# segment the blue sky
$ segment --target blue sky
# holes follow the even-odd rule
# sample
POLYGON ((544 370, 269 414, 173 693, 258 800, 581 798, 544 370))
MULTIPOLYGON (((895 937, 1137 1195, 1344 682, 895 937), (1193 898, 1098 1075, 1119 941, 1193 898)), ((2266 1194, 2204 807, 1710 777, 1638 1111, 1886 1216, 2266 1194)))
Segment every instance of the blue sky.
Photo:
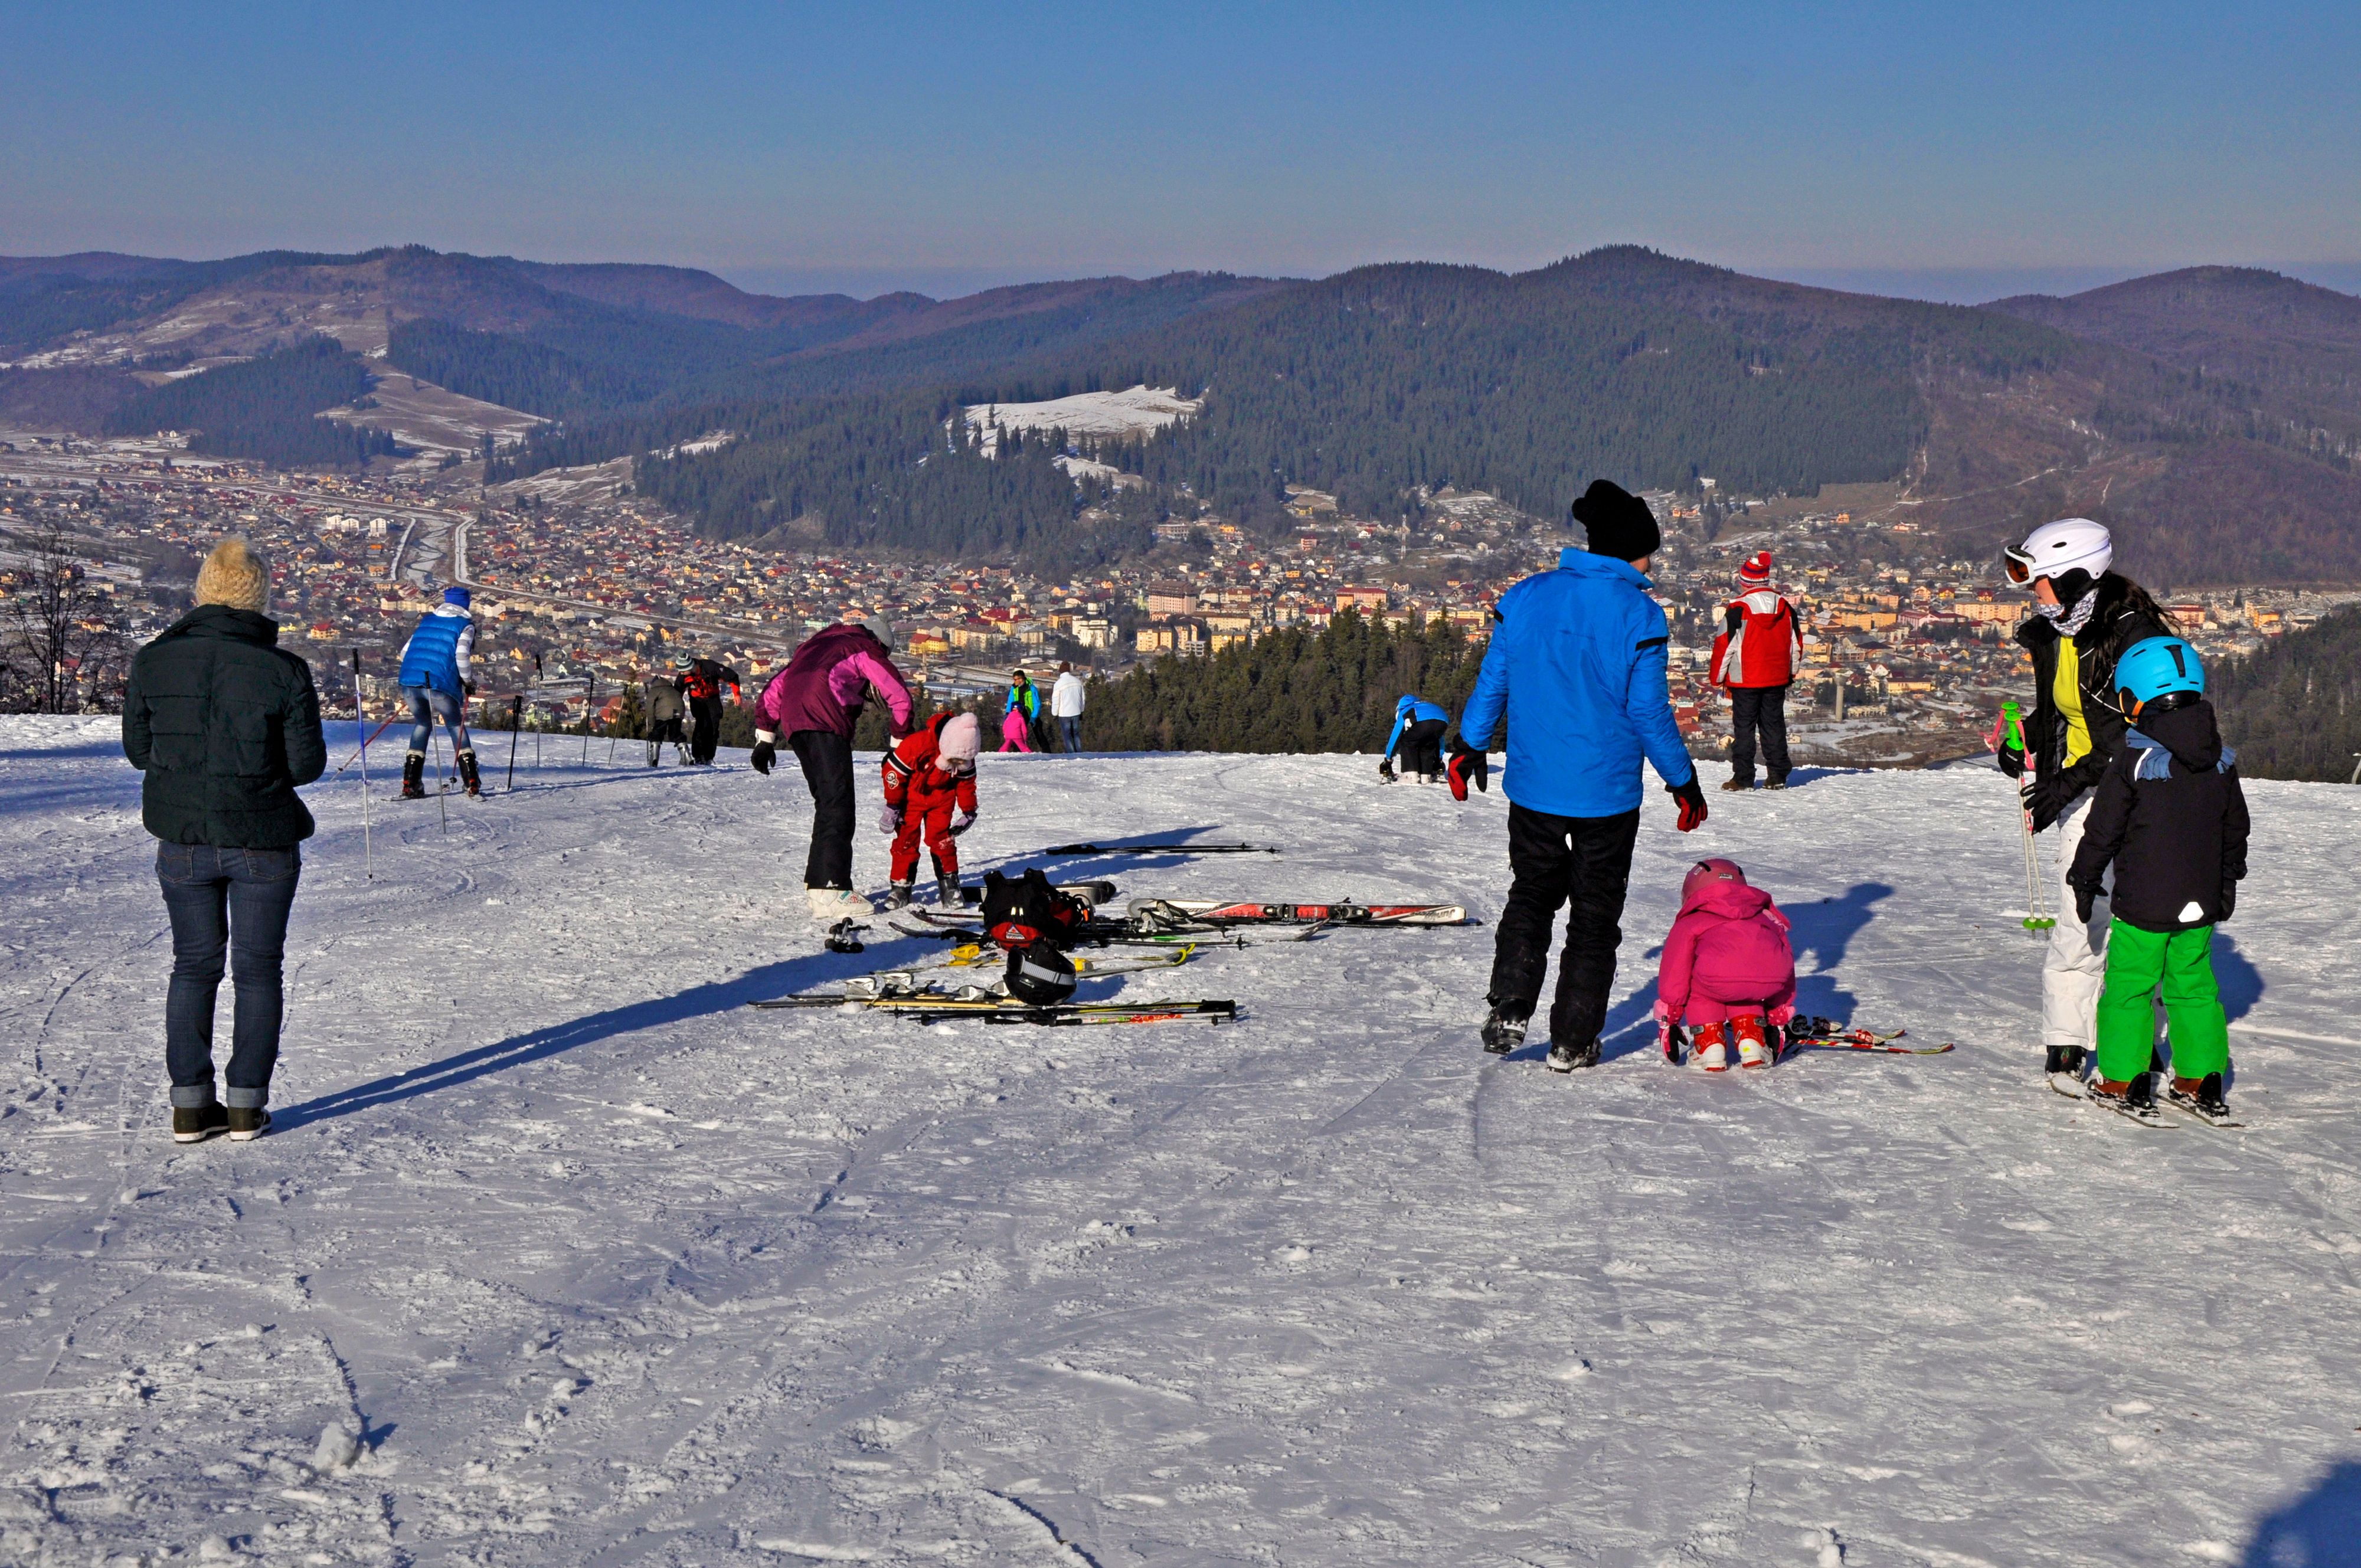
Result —
POLYGON ((953 291, 1023 279, 1198 268, 1312 276, 1369 261, 1423 258, 1522 269, 1618 240, 1806 280, 1976 299, 2206 261, 2271 264, 2361 288, 2361 7, 2350 4, 1939 5, 711 5, 700 6, 0 4, 0 255, 101 248, 203 257, 274 247, 345 250, 399 242, 557 259, 634 259, 709 267, 752 288, 953 291))

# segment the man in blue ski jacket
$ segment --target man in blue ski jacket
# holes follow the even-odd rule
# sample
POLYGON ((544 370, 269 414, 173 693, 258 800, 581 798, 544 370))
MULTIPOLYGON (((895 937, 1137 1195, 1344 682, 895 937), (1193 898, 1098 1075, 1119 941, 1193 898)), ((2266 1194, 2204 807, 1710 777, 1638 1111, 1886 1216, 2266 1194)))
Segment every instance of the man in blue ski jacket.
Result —
POLYGON ((1378 769, 1381 778, 1389 783, 1394 779, 1393 759, 1399 750, 1405 770, 1426 784, 1443 780, 1442 745, 1450 719, 1444 708, 1408 693, 1398 700, 1394 723, 1378 769))
POLYGON ((476 636, 469 589, 456 586, 445 589, 443 603, 423 618, 403 649, 399 678, 402 695, 411 707, 413 728, 404 768, 402 798, 423 798, 423 776, 426 751, 436 718, 442 720, 455 749, 457 769, 468 795, 480 795, 479 772, 465 722, 466 699, 474 693, 470 661, 476 636))
POLYGON ((1688 832, 1707 819, 1707 804, 1672 713, 1666 682, 1667 620, 1644 576, 1662 537, 1646 502, 1600 479, 1572 505, 1573 517, 1587 530, 1588 551, 1565 550, 1556 568, 1527 578, 1504 594, 1476 687, 1463 711, 1450 769, 1455 793, 1464 795, 1467 778, 1485 785, 1484 751, 1505 717, 1512 883, 1498 927, 1483 1042, 1490 1052, 1508 1052, 1521 1043, 1544 977, 1558 908, 1571 905, 1550 1025, 1549 1067, 1562 1072, 1596 1064, 1621 934, 1619 927, 1639 824, 1643 756, 1679 803, 1679 828, 1688 832))

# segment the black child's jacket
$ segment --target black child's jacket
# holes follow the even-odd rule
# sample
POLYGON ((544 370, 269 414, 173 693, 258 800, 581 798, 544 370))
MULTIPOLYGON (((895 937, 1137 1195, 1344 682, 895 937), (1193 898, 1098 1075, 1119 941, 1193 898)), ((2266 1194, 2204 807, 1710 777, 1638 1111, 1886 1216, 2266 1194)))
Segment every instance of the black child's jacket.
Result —
POLYGON ((2244 877, 2250 822, 2231 750, 2222 746, 2211 705, 2202 701, 2144 717, 2125 735, 2099 784, 2068 880, 2078 889, 2097 889, 2111 861, 2115 869, 2111 905, 2114 916, 2140 929, 2167 934, 2218 923, 2227 917, 2235 901, 2235 883, 2244 877))

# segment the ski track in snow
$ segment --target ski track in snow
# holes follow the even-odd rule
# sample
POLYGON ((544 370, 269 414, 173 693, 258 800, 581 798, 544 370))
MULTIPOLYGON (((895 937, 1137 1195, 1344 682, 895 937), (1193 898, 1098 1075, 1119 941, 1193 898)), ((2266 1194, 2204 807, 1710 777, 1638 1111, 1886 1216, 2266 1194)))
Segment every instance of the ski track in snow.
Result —
MULTIPOLYGON (((159 1030, 170 941, 114 720, 0 718, 0 1021, 10 1055, 1 1106, 1 1561, 449 1563, 2024 1564, 2235 1562, 2288 1519, 2361 1522, 2361 1496, 2320 1489, 2361 1451, 2361 1132, 2350 1114, 2361 791, 2256 783, 2254 874, 2220 950, 2247 1132, 2136 1128, 2048 1092, 2035 1051, 2038 946, 2001 914, 2022 895, 2010 796, 1989 773, 1818 773, 1784 795, 1713 796, 1712 822, 1684 839, 1650 790, 1606 1064, 1568 1080, 1475 1044, 1506 867, 1503 799, 1371 784, 1367 758, 986 758, 971 870, 1057 841, 1177 834, 1280 843, 1283 855, 1067 861, 1136 894, 1450 899, 1488 924, 1204 952, 1181 970, 1085 983, 1083 994, 1235 996, 1241 1023, 1041 1031, 741 1005, 942 952, 878 927, 864 956, 827 955, 798 909, 808 803, 798 778, 609 767, 555 739, 513 796, 375 807, 377 881, 366 884, 352 780, 306 791, 319 820, 288 942, 289 1008, 271 1136, 248 1146, 170 1144, 159 1030), (1763 1075, 1667 1070, 1646 1026, 1653 959, 1689 861, 1731 853, 1796 921, 1804 1007, 1961 1043, 1939 1058, 1808 1054, 1763 1075)), ((856 865, 882 886, 884 843, 864 832, 856 865)))

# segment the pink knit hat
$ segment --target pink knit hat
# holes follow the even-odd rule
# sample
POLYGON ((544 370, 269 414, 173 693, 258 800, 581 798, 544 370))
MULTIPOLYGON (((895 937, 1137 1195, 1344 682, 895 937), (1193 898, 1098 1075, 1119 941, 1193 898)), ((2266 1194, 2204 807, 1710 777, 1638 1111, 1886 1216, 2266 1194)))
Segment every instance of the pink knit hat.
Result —
POLYGON ((1768 550, 1757 552, 1740 565, 1737 576, 1740 582, 1750 587, 1763 587, 1768 584, 1772 576, 1773 557, 1768 550))
POLYGON ((955 761, 973 765, 980 750, 981 737, 980 724, 972 713, 962 712, 952 717, 943 725, 939 740, 939 754, 946 762, 955 761))

